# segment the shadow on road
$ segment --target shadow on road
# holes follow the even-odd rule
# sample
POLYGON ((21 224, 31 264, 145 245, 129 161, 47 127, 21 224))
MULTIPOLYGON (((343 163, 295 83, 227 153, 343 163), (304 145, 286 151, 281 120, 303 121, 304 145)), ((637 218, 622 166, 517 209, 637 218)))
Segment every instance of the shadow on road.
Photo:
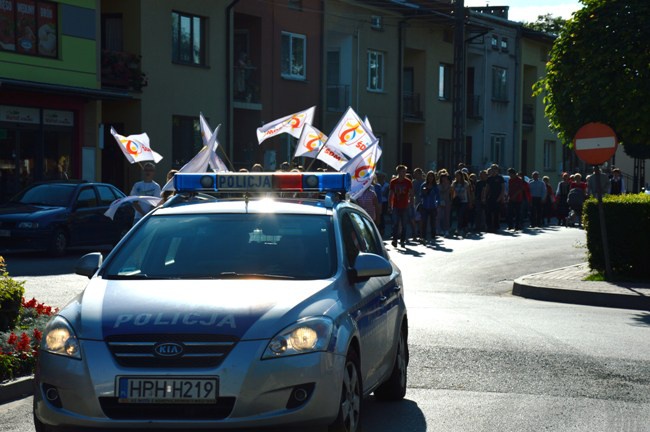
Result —
POLYGON ((361 426, 364 432, 375 431, 424 432, 427 430, 426 420, 422 411, 416 402, 406 399, 395 402, 380 402, 372 398, 364 402, 361 426))
POLYGON ((634 317, 633 318, 634 322, 635 321, 634 325, 639 326, 650 326, 650 313, 644 312, 645 313, 640 313, 634 317))

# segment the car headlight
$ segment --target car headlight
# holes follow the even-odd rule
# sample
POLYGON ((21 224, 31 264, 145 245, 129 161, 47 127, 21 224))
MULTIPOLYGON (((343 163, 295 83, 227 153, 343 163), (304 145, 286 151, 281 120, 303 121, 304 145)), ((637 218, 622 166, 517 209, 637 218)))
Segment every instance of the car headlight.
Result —
POLYGON ((55 354, 67 356, 78 359, 81 359, 80 349, 77 337, 74 331, 68 322, 62 316, 56 316, 47 325, 42 337, 41 346, 42 350, 55 354))
POLYGON ((334 325, 331 319, 327 317, 316 317, 312 318, 305 318, 286 328, 272 338, 267 347, 262 358, 267 359, 327 350, 333 331, 334 325))
POLYGON ((17 224, 17 228, 22 229, 37 229, 39 226, 38 222, 21 222, 17 224))

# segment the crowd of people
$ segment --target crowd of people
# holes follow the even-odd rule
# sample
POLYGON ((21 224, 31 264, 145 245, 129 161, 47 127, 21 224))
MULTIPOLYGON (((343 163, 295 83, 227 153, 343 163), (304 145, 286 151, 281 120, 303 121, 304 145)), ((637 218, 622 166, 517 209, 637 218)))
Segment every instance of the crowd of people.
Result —
POLYGON ((423 243, 434 242, 437 237, 465 236, 470 233, 497 232, 505 225, 505 230, 520 231, 527 227, 536 228, 556 224, 562 226, 581 226, 582 204, 587 197, 601 194, 621 194, 627 192, 619 169, 613 169, 611 175, 601 174, 599 186, 595 174, 588 175, 585 182, 580 173, 563 173, 561 181, 554 187, 547 176, 540 177, 536 170, 530 179, 513 168, 506 169, 507 175, 502 175, 500 167, 495 164, 477 173, 471 173, 464 164, 459 164, 458 169, 452 173, 445 169, 425 172, 420 168, 415 168, 410 173, 405 165, 398 165, 392 178, 388 179, 384 173, 378 173, 373 184, 358 201, 375 220, 382 236, 392 235, 392 246, 405 246, 407 237, 423 243))
MULTIPOLYGON (((610 175, 601 173, 599 178, 594 172, 583 181, 581 173, 563 173, 561 181, 554 187, 547 176, 541 177, 535 170, 530 179, 513 168, 506 169, 507 175, 502 175, 500 166, 493 164, 487 169, 472 174, 462 162, 452 174, 446 169, 424 172, 420 167, 409 172, 406 165, 398 165, 395 169, 395 174, 389 179, 385 173, 377 172, 372 183, 356 201, 371 216, 383 237, 392 236, 392 246, 397 247, 398 241, 403 248, 408 237, 423 243, 435 242, 437 237, 465 236, 470 233, 499 232, 505 220, 506 230, 520 231, 527 227, 535 228, 552 225, 554 218, 558 226, 581 226, 582 209, 585 198, 600 194, 625 194, 626 188, 620 170, 614 167, 610 175)), ((131 195, 162 196, 164 202, 172 192, 161 193, 160 187, 153 179, 155 168, 154 164, 148 163, 143 166, 143 180, 134 185, 131 195)), ((303 171, 301 166, 292 167, 286 161, 280 166, 280 171, 303 171)), ((149 210, 136 204, 136 221, 149 210)), ((263 172, 262 165, 256 163, 249 172, 263 172)), ((170 180, 177 171, 170 169, 165 180, 170 180)), ((246 168, 239 172, 248 172, 246 168)))

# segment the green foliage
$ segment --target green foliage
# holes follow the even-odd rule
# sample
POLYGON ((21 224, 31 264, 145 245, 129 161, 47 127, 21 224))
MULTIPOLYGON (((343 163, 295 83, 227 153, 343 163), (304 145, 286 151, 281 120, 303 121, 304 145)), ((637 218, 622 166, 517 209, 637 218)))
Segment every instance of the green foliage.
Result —
POLYGON ((642 157, 650 155, 650 77, 650 50, 647 45, 650 38, 650 0, 582 0, 585 6, 574 14, 556 40, 550 54, 545 77, 535 84, 535 95, 544 94, 545 113, 564 144, 572 148, 572 139, 579 128, 588 122, 601 122, 613 128, 625 150, 632 157, 642 157))
POLYGON ((0 257, 0 331, 5 331, 14 327, 20 311, 22 298, 24 294, 24 281, 17 281, 10 277, 6 270, 6 265, 3 257, 0 257))
MULTIPOLYGON (((650 278, 650 266, 648 260, 650 248, 650 195, 646 194, 606 196, 603 199, 603 208, 607 234, 611 267, 614 278, 621 279, 621 277, 646 279, 650 278)), ((590 268, 597 271, 604 272, 605 264, 598 208, 596 200, 592 198, 586 201, 583 213, 583 220, 587 236, 588 260, 590 268)))
POLYGON ((523 23, 524 27, 534 30, 551 34, 558 35, 566 25, 566 20, 560 17, 555 17, 550 13, 543 15, 539 15, 535 22, 527 22, 523 23))

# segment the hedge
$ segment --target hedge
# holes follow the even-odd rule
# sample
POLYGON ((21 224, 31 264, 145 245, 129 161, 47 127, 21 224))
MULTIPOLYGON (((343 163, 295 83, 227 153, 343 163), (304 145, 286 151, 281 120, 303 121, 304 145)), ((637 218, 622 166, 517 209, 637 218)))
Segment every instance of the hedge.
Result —
POLYGON ((22 304, 22 300, 24 293, 24 281, 17 281, 10 277, 6 270, 6 265, 3 257, 0 256, 0 332, 13 328, 18 318, 22 304))
MULTIPOLYGON (((608 240, 608 245, 612 274, 615 278, 650 279, 650 194, 626 194, 622 195, 604 196, 603 201, 603 208, 608 240)), ((585 202, 583 212, 583 222, 587 236, 588 262, 591 269, 605 273, 605 263, 597 199, 591 198, 585 202)))

